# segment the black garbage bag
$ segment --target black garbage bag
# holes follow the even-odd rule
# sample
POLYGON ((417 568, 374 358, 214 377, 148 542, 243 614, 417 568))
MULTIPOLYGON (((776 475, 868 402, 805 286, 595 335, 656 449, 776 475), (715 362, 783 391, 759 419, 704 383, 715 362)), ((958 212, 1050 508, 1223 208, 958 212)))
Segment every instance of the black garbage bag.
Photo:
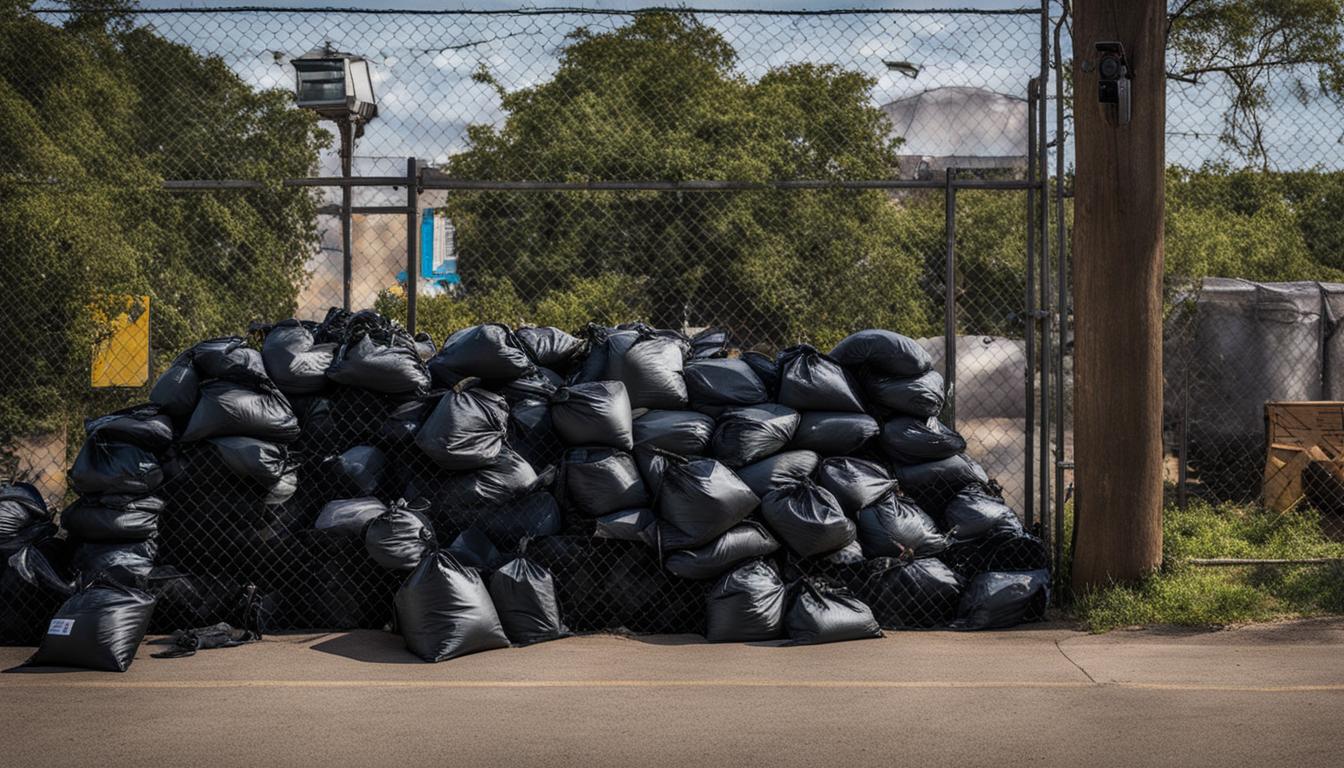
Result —
POLYGON ((821 411, 803 411, 800 416, 800 421, 789 447, 793 449, 811 450, 823 456, 835 456, 848 455, 858 452, 865 444, 879 433, 879 425, 870 415, 858 413, 821 411))
POLYGON ((583 341, 555 327, 523 327, 515 331, 516 338, 531 359, 539 366, 559 371, 568 370, 577 356, 583 350, 583 341))
POLYGON ((749 366, 765 386, 770 397, 774 398, 779 390, 780 373, 778 364, 774 358, 764 353, 755 351, 746 351, 741 354, 740 359, 749 366))
POLYGON ((45 501, 36 487, 28 483, 20 482, 0 483, 0 545, 15 539, 22 530, 49 518, 50 514, 45 501))
POLYGON ((650 330, 642 330, 625 352, 621 360, 619 380, 625 384, 631 407, 676 410, 685 408, 688 402, 687 384, 683 375, 684 353, 682 344, 677 340, 650 330))
POLYGON ((227 436, 207 439, 202 443, 210 448, 221 466, 236 476, 252 481, 264 487, 271 487, 278 483, 292 467, 287 446, 246 436, 227 436))
POLYGON ((962 580, 941 561, 931 558, 913 559, 883 557, 867 561, 864 571, 864 577, 854 591, 871 608, 881 627, 889 629, 944 627, 955 618, 962 589, 962 580))
POLYGON ((1044 542, 1036 536, 1023 532, 1001 531, 974 539, 953 541, 939 557, 963 579, 969 579, 981 573, 995 571, 1019 571, 1048 570, 1050 566, 1050 556, 1044 542))
POLYGON ((102 495, 82 497, 60 514, 61 526, 74 537, 86 541, 139 541, 155 537, 158 532, 159 517, 166 507, 164 500, 157 496, 102 495))
POLYGON ((70 569, 84 580, 103 574, 114 580, 124 584, 134 584, 136 579, 147 575, 154 566, 158 555, 159 547, 156 537, 136 542, 82 542, 75 548, 70 569))
POLYGON ((836 411, 861 413, 865 410, 857 384, 839 363, 806 344, 792 347, 780 353, 778 362, 780 377, 777 401, 782 404, 800 410, 836 411))
POLYGON ((784 551, 784 578, 790 582, 802 578, 823 578, 852 587, 860 581, 866 561, 859 542, 855 540, 845 547, 827 554, 811 557, 802 557, 790 550, 784 551))
POLYGON ((447 549, 461 564, 483 570, 494 569, 506 559, 483 532, 473 525, 460 532, 447 549))
POLYGON ((147 631, 155 605, 155 599, 147 593, 110 580, 97 579, 70 596, 55 614, 35 654, 25 663, 29 666, 52 666, 75 667, 103 671, 124 672, 129 668, 147 631))
POLYGON ((379 448, 368 445, 356 445, 341 453, 325 457, 320 464, 320 473, 327 484, 324 489, 330 495, 344 497, 373 496, 382 488, 387 466, 386 456, 379 448))
POLYGON ((677 459, 669 459, 655 507, 659 520, 659 537, 662 550, 693 549, 706 545, 743 520, 759 506, 760 500, 745 483, 723 464, 712 459, 677 459))
POLYGON ((159 405, 148 403, 127 408, 93 419, 85 420, 85 433, 91 437, 95 435, 104 442, 121 443, 132 445, 153 453, 165 451, 172 445, 174 434, 171 418, 159 405))
MULTIPOLYGON (((389 449, 403 448, 413 444, 417 432, 437 404, 439 396, 432 394, 407 400, 391 406, 383 417, 376 433, 376 444, 389 449)), ((296 408, 306 436, 309 430, 309 426, 296 404, 296 408)))
POLYGON ((495 460, 505 445, 508 414, 508 407, 503 397, 478 386, 480 380, 469 378, 461 381, 450 391, 444 394, 417 434, 415 444, 441 468, 458 471, 476 469, 486 466, 495 460))
POLYGON ((159 462, 155 456, 141 448, 124 443, 106 442, 95 435, 86 439, 69 474, 70 485, 80 494, 142 494, 151 492, 162 483, 164 475, 159 462))
POLYGON ((538 474, 521 456, 505 447, 490 465, 470 472, 420 472, 411 479, 402 495, 406 498, 425 497, 429 499, 436 519, 446 511, 454 509, 478 509, 504 503, 529 492, 538 481, 538 474))
POLYGON ((712 587, 707 599, 706 622, 706 639, 711 642, 750 642, 776 639, 782 635, 786 589, 773 565, 763 560, 754 560, 741 565, 725 574, 712 587))
POLYGON ((599 538, 640 542, 654 547, 657 542, 657 519, 653 511, 647 508, 637 508, 611 513, 595 519, 594 537, 599 538))
POLYGON ((65 539, 55 538, 56 526, 42 521, 30 526, 0 550, 0 645, 36 645, 46 630, 51 617, 76 587, 69 570, 70 548, 65 539))
POLYGON ((793 437, 799 421, 799 414, 791 408, 783 405, 766 403, 753 406, 734 407, 723 412, 718 421, 711 443, 713 455, 730 467, 742 467, 759 461, 785 448, 793 437))
POLYGON ((396 343, 386 344, 377 342, 370 335, 362 334, 339 348, 326 374, 328 379, 337 383, 385 394, 411 395, 428 390, 430 385, 429 373, 414 347, 396 343))
POLYGON ((950 626, 960 630, 977 630, 1009 628, 1024 622, 1044 620, 1050 597, 1050 575, 1045 569, 1023 572, 988 572, 980 574, 972 580, 961 597, 957 617, 950 626))
POLYGON ((396 592, 395 605, 397 624, 408 650, 428 662, 438 662, 480 651, 507 647, 509 643, 486 586, 476 570, 462 565, 451 553, 440 551, 424 558, 396 592))
POLYGON ((773 491, 761 499, 761 513, 767 525, 792 550, 805 557, 820 555, 843 548, 854 540, 856 531, 854 522, 846 517, 836 496, 808 479, 795 485, 773 491))
POLYGON ((940 532, 932 519, 920 509, 913 500, 891 492, 872 504, 861 509, 857 514, 858 538, 867 557, 896 557, 909 553, 915 557, 923 557, 937 555, 947 548, 947 538, 940 532))
POLYGON ((431 335, 425 332, 418 332, 413 337, 414 344, 416 353, 422 362, 426 362, 432 358, 438 349, 431 335))
POLYGON ((735 405, 751 405, 767 402, 770 397, 769 389, 753 368, 744 359, 704 359, 693 361, 685 366, 685 376, 690 402, 696 406, 735 405))
POLYGON ((505 633, 513 645, 527 645, 566 637, 570 633, 561 620, 554 578, 546 568, 522 556, 508 561, 491 575, 489 581, 489 593, 505 633))
POLYGON ((896 484, 885 468, 875 462, 851 457, 833 457, 822 460, 817 467, 816 476, 818 484, 830 491, 840 503, 846 514, 855 515, 861 509, 874 503, 895 488, 896 484))
POLYGON ((563 506, 567 510, 588 517, 600 517, 620 510, 649 506, 650 498, 634 459, 630 454, 610 448, 574 448, 566 451, 561 466, 559 480, 563 506))
POLYGON ((206 382, 201 388, 199 401, 181 438, 181 442, 194 442, 213 437, 236 436, 247 436, 280 443, 290 443, 299 437, 300 431, 298 421, 285 396, 268 381, 254 387, 241 386, 222 379, 206 382))
POLYGON ((866 368, 882 373, 895 376, 915 377, 931 369, 932 360, 928 352, 914 340, 901 334, 881 329, 867 329, 852 334, 841 341, 832 349, 830 356, 844 366, 855 368, 866 368))
POLYGON ((560 388, 551 399, 551 419, 557 434, 567 445, 608 446, 628 451, 633 448, 632 408, 624 384, 618 381, 593 381, 560 388))
POLYGON ((684 456, 703 455, 707 449, 715 427, 715 419, 694 411, 651 410, 633 421, 633 438, 635 446, 657 449, 684 456))
POLYGON ((764 558, 779 549, 779 541, 761 524, 751 520, 745 520, 704 546, 694 549, 673 551, 666 556, 664 563, 667 570, 675 576, 688 579, 714 579, 743 561, 755 558, 764 558))
POLYGON ((565 382, 564 378, 557 373, 545 368, 535 368, 530 372, 520 377, 504 383, 494 385, 493 389, 501 395, 509 405, 526 400, 539 400, 548 401, 565 382))
POLYGON ((246 346, 246 341, 240 337, 223 337, 199 343, 192 350, 193 364, 202 381, 213 379, 221 379, 244 385, 253 385, 262 381, 269 381, 262 356, 259 351, 246 346))
POLYGON ((945 383, 942 374, 935 370, 931 370, 914 378, 888 376, 866 372, 860 374, 864 392, 868 400, 876 406, 896 413, 925 418, 936 416, 942 411, 945 401, 945 383))
POLYGON ((786 450, 736 470, 737 475, 761 498, 775 489, 793 485, 812 474, 817 467, 820 459, 817 453, 809 450, 786 450))
POLYGON ((564 446, 554 427, 549 404, 545 401, 525 400, 513 403, 510 409, 507 430, 507 443, 538 471, 559 462, 564 446))
POLYGON ((246 587, 234 582, 210 576, 198 576, 183 571, 173 566, 157 566, 144 577, 139 579, 132 586, 152 596, 156 603, 149 627, 149 633, 170 634, 184 628, 198 627, 222 621, 241 619, 246 603, 246 587))
POLYGON ((313 335, 313 326, 291 318, 276 324, 267 334, 262 346, 261 353, 267 374, 280 390, 287 395, 315 394, 323 390, 327 384, 326 373, 335 360, 339 345, 333 342, 317 343, 313 335))
POLYGON ((714 358, 721 358, 727 355, 729 349, 732 344, 731 335, 728 330, 719 328, 709 327, 695 334, 690 340, 690 351, 688 356, 692 359, 699 360, 714 358))
POLYGON ((499 324, 485 324, 462 329, 450 335, 439 352, 429 361, 428 367, 438 386, 453 386, 461 378, 472 376, 491 381, 509 381, 527 374, 533 366, 523 345, 506 325, 499 324))
POLYGON ((963 487, 948 503, 943 514, 944 526, 951 540, 967 540, 976 539, 993 533, 1006 532, 1019 534, 1024 532, 1021 522, 1012 509, 1004 503, 1002 496, 983 485, 977 483, 963 487))
POLYGON ((328 502, 322 508, 314 524, 314 529, 347 535, 353 537, 363 537, 366 526, 372 521, 388 512, 388 507, 376 497, 358 497, 347 499, 339 499, 328 502))
POLYGON ((624 354, 639 336, 639 330, 633 327, 625 329, 604 327, 591 323, 581 332, 586 340, 587 352, 575 374, 574 382, 589 382, 601 380, 621 381, 624 354))
POLYGON ((558 503, 553 494, 543 491, 536 491, 483 512, 476 517, 472 526, 484 534, 500 551, 509 553, 518 552, 522 540, 557 534, 562 530, 563 522, 558 503))
POLYGON ((903 492, 915 500, 922 509, 936 517, 942 517, 948 503, 960 490, 974 483, 987 484, 990 480, 981 466, 963 454, 959 454, 941 460, 919 464, 895 466, 893 473, 903 492))
POLYGON ((160 406, 164 413, 176 418, 186 418, 191 414, 197 403, 200 377, 192 363, 192 355, 190 351, 178 356, 166 371, 156 380, 149 393, 149 401, 160 406))
POLYGON ((793 645, 819 644, 882 637, 882 632, 870 608, 842 585, 822 579, 803 578, 796 582, 790 589, 792 595, 784 617, 785 632, 793 645))
POLYGON ((905 416, 899 416, 888 421, 882 426, 881 443, 884 452, 894 460, 903 464, 917 464, 949 458, 965 450, 966 442, 958 433, 945 425, 935 417, 924 418, 905 416))
POLYGON ((661 488, 662 483, 669 461, 669 452, 640 447, 634 451, 633 456, 650 499, 656 498, 661 488))
POLYGON ((400 498, 385 512, 368 523, 364 531, 365 548, 376 563, 385 568, 398 571, 411 571, 427 555, 437 548, 434 530, 427 516, 428 504, 422 500, 410 502, 400 498))

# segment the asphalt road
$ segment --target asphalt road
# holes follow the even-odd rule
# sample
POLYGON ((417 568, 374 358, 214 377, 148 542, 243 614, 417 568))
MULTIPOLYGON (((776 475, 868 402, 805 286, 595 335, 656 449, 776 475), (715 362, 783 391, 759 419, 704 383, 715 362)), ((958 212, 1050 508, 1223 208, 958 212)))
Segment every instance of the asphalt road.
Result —
MULTIPOLYGON (((436 764, 457 766, 1020 766, 1338 766, 1344 761, 1344 619, 1200 633, 1148 631, 1091 636, 1051 626, 999 633, 909 633, 831 646, 709 645, 689 637, 584 637, 425 665, 402 651, 398 638, 378 632, 274 637, 255 645, 172 660, 149 659, 149 645, 126 675, 73 671, 24 671, 0 675, 0 764, 19 766, 345 766, 436 764)), ((0 666, 13 667, 30 649, 0 648, 0 666)))

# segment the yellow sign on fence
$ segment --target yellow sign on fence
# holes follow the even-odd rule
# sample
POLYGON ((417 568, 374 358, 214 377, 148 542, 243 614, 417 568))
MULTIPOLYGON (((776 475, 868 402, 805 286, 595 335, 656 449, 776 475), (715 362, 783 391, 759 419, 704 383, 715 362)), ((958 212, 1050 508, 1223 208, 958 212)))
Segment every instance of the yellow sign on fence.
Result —
POLYGON ((91 386, 95 388, 124 387, 139 387, 147 384, 150 376, 150 296, 123 296, 126 310, 110 320, 112 332, 108 339, 95 345, 92 351, 91 386))

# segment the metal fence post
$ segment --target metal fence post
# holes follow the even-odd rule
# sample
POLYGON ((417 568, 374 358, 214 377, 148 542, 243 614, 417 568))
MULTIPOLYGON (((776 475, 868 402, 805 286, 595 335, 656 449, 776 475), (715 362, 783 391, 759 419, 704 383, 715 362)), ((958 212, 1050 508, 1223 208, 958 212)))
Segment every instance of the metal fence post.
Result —
POLYGON ((417 315, 419 233, 420 229, 418 219, 418 160, 414 157, 408 157, 406 185, 407 226, 406 283, 405 292, 407 304, 406 317, 406 327, 413 336, 416 332, 417 315))
POLYGON ((946 242, 945 265, 945 349, 944 370, 946 401, 946 424, 956 430, 956 348, 956 287, 955 264, 955 217, 956 195, 954 183, 956 168, 949 167, 945 171, 945 226, 946 242))
POLYGON ((1024 309, 1022 317, 1024 340, 1025 366, 1025 429, 1023 475, 1024 486, 1023 503, 1024 524, 1030 527, 1035 521, 1035 457, 1036 387, 1035 383, 1036 365, 1036 340, 1038 324, 1035 300, 1035 278, 1036 228, 1037 138, 1036 113, 1040 108, 1038 77, 1028 80, 1027 99, 1027 167, 1025 261, 1024 279, 1025 285, 1024 309))

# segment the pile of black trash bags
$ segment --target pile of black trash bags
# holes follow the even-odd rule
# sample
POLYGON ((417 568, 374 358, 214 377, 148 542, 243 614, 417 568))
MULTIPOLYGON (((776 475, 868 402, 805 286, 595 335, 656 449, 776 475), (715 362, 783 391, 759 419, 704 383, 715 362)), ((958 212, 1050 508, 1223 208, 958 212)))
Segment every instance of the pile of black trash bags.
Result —
MULTIPOLYGON (((825 642, 879 636, 882 629, 1003 627, 1043 617, 1050 582, 1044 546, 1018 520, 957 433, 939 421, 945 387, 922 346, 885 329, 858 331, 827 352, 800 344, 774 356, 737 349, 728 333, 712 328, 693 337, 636 323, 580 331, 487 324, 456 331, 440 348, 376 313, 332 310, 321 323, 293 320, 250 328, 248 337, 211 338, 182 353, 153 386, 148 403, 91 420, 68 480, 78 497, 54 520, 37 491, 21 483, 0 487, 0 640, 11 643, 70 644, 84 626, 104 621, 141 635, 238 620, 258 629, 384 627, 391 623, 410 650, 428 661, 583 632, 702 633, 711 641, 825 642)), ((87 665, 115 669, 130 663, 124 651, 101 646, 87 665)))

